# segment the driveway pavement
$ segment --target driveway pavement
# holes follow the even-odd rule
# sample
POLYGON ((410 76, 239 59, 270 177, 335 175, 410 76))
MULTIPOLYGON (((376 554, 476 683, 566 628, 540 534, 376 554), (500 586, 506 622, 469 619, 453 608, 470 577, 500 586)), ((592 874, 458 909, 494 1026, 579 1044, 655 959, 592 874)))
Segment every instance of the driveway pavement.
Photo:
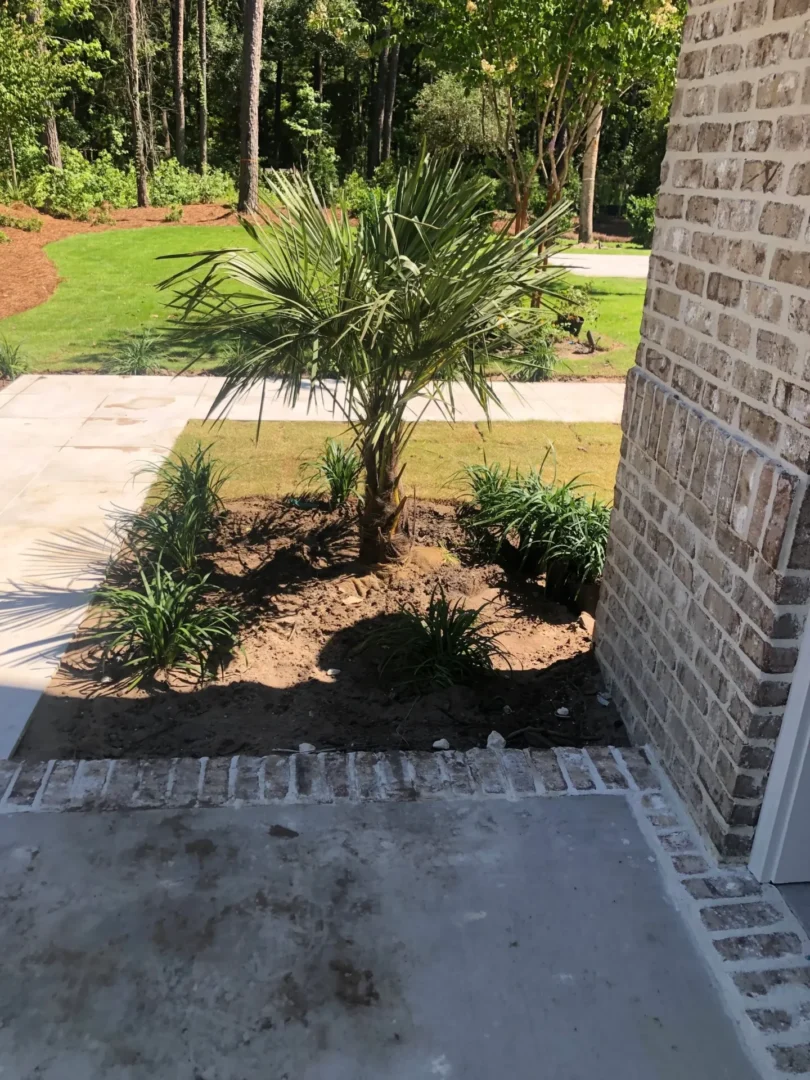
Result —
MULTIPOLYGON (((37 699, 51 677, 100 580, 112 548, 108 514, 110 508, 136 509, 150 478, 132 476, 142 465, 159 461, 191 418, 205 419, 223 381, 214 377, 123 377, 99 375, 23 376, 0 393, 0 551, 0 759, 12 754, 37 699)), ((508 418, 581 422, 619 422, 624 390, 623 383, 528 383, 518 395, 505 384, 502 393, 508 418)), ((335 418, 328 396, 302 401, 293 409, 269 388, 263 413, 267 419, 306 420, 335 418)), ((485 414, 463 387, 455 396, 459 420, 482 420, 485 414)), ((259 413, 259 389, 243 398, 229 414, 235 419, 255 421, 259 413)), ((439 419, 438 409, 429 406, 424 419, 439 419)))
POLYGON ((756 1076, 687 927, 669 896, 656 860, 625 799, 607 795, 582 798, 269 806, 175 812, 12 814, 0 818, 0 887, 4 900, 0 939, 5 977, 0 983, 0 1060, 3 1076, 44 1080, 488 1080, 755 1080, 756 1076))

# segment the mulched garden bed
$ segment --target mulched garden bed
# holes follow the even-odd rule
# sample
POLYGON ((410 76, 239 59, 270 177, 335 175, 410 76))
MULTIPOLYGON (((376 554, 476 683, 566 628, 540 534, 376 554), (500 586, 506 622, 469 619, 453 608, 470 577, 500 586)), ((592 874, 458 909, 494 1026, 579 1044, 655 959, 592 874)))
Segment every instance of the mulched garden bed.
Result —
MULTIPOLYGON (((511 747, 601 744, 626 745, 628 740, 616 711, 596 698, 603 685, 588 635, 575 612, 545 599, 543 585, 508 574, 500 565, 482 559, 469 549, 453 504, 417 502, 411 524, 412 549, 402 565, 373 572, 357 563, 357 521, 354 507, 341 512, 307 504, 296 506, 277 499, 251 498, 229 502, 213 551, 203 564, 244 618, 241 645, 220 677, 200 687, 179 676, 148 688, 128 689, 123 671, 104 668, 102 650, 77 636, 36 709, 17 755, 29 759, 231 755, 296 749, 304 741, 322 749, 428 749, 440 738, 459 751, 483 745, 494 728, 511 747), (497 670, 476 684, 416 694, 399 690, 378 673, 379 655, 364 645, 370 631, 391 619, 405 601, 424 608, 439 583, 449 597, 477 607, 487 602, 486 616, 501 633, 499 643, 510 662, 496 661, 497 670), (568 719, 555 715, 561 706, 569 710, 568 719)), ((88 625, 99 616, 91 610, 88 625)))

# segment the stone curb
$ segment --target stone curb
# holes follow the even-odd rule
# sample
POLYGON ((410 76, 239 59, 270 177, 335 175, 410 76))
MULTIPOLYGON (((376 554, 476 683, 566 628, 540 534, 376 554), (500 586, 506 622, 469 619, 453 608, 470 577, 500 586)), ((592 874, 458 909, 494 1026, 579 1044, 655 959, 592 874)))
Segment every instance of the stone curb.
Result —
POLYGON ((262 757, 97 760, 30 762, 0 761, 0 815, 26 812, 107 811, 349 801, 393 801, 463 797, 499 797, 513 799, 536 796, 616 794, 657 790, 660 783, 643 749, 598 747, 590 750, 567 748, 554 751, 473 749, 467 752, 337 752, 272 754, 262 757))

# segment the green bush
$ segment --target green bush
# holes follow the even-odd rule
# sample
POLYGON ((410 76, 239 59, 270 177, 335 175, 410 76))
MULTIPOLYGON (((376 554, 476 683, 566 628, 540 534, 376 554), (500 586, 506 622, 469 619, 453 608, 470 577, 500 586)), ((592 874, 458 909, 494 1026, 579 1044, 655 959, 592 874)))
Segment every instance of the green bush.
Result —
POLYGON ((209 169, 203 174, 199 174, 179 164, 175 158, 169 158, 160 162, 149 179, 149 192, 152 205, 160 207, 168 207, 201 203, 232 202, 236 200, 237 195, 232 178, 222 170, 209 169))
POLYGON ((10 243, 10 237, 4 232, 0 229, 0 244, 10 243))
POLYGON ((210 528, 200 507, 194 504, 186 506, 173 506, 160 503, 137 511, 124 519, 124 527, 129 548, 142 564, 160 564, 170 571, 188 574, 196 569, 200 555, 210 536, 210 528))
POLYGON ((315 485, 316 492, 328 491, 330 508, 335 509, 345 505, 349 498, 356 493, 363 466, 360 456, 352 446, 346 446, 333 438, 327 438, 323 454, 318 459, 303 464, 302 469, 308 482, 315 485))
POLYGON ((632 240, 643 247, 651 247, 655 224, 656 195, 651 195, 645 196, 629 196, 625 210, 625 217, 630 227, 632 240))
POLYGON ((121 342, 116 353, 104 360, 103 367, 107 373, 122 375, 147 375, 160 373, 163 369, 162 361, 163 353, 163 345, 159 337, 150 330, 146 329, 140 332, 132 334, 121 342))
POLYGON ((461 600, 450 603, 439 585, 432 593, 427 610, 423 613, 413 604, 405 604, 389 623, 369 635, 368 644, 381 649, 384 654, 379 673, 390 672, 396 681, 419 692, 426 690, 467 683, 492 670, 494 657, 505 655, 497 643, 497 635, 489 623, 482 621, 481 614, 486 605, 476 608, 466 608, 461 600))
POLYGON ((523 382, 534 382, 547 380, 553 372, 557 362, 557 356, 554 349, 555 334, 549 329, 541 326, 530 337, 521 356, 511 358, 509 375, 514 381, 523 382))
POLYGON ((40 232, 43 224, 39 218, 29 217, 21 217, 9 214, 4 212, 0 212, 0 226, 8 228, 14 228, 22 231, 31 232, 40 232))
POLYGON ((174 577, 158 563, 139 570, 140 588, 106 586, 100 590, 99 599, 108 617, 106 624, 97 635, 111 653, 122 655, 124 666, 134 672, 131 687, 160 672, 179 670, 196 676, 201 682, 211 669, 214 659, 232 649, 237 640, 238 616, 230 606, 210 602, 212 590, 207 576, 174 577))
POLYGON ((575 478, 561 485, 543 478, 544 468, 551 454, 549 449, 539 467, 526 473, 488 464, 468 466, 465 471, 470 490, 470 500, 462 515, 464 525, 479 545, 493 547, 495 551, 508 554, 523 572, 536 576, 544 572, 559 585, 558 599, 573 599, 581 585, 598 580, 603 572, 610 519, 610 507, 594 496, 589 497, 581 493, 581 486, 575 478))
POLYGON ((0 337, 0 379, 7 380, 12 380, 29 371, 30 365, 22 353, 21 344, 13 345, 4 337, 0 337))
POLYGON ((63 169, 58 169, 48 166, 23 182, 20 187, 22 200, 55 216, 85 220, 92 210, 107 205, 114 208, 133 206, 137 202, 134 170, 130 167, 125 171, 117 168, 108 152, 101 152, 91 163, 78 151, 68 146, 62 146, 63 169))

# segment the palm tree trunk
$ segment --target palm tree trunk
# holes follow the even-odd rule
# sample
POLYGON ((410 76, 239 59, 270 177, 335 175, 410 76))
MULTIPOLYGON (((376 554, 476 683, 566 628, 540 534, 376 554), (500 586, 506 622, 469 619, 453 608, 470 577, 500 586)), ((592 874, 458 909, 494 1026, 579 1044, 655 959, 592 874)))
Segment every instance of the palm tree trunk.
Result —
POLYGON ((388 67, 390 27, 386 27, 382 33, 383 45, 378 58, 376 78, 373 85, 370 115, 367 170, 369 178, 373 176, 374 171, 381 160, 382 132, 384 120, 385 100, 388 67))
POLYGON ((598 154, 603 114, 602 102, 597 102, 593 108, 588 121, 583 154, 582 171, 582 179, 579 220, 579 242, 584 243, 591 243, 593 239, 593 217, 598 154))
POLYGON ((200 79, 199 96, 199 141, 200 169, 203 173, 207 170, 208 160, 207 131, 208 125, 208 99, 207 92, 208 70, 207 39, 207 0, 197 0, 197 22, 199 49, 199 75, 200 79))
POLYGON ((130 100, 133 152, 135 164, 138 207, 149 207, 149 199, 147 181, 147 169, 141 108, 138 49, 138 0, 128 0, 127 41, 128 86, 130 100))
POLYGON ((365 472, 365 495, 360 518, 360 561, 372 564, 394 561, 402 555, 402 539, 398 535, 404 522, 404 510, 407 498, 400 494, 399 438, 392 442, 385 434, 365 446, 363 453, 365 472))
POLYGON ((399 42, 395 42, 391 47, 389 54, 386 84, 383 122, 381 156, 382 161, 388 160, 391 155, 393 113, 395 104, 400 46, 399 42))
POLYGON ((252 212, 258 208, 259 138, 259 107, 262 35, 264 0, 245 0, 242 66, 241 150, 239 196, 239 211, 252 212))
POLYGON ((175 153, 178 161, 182 166, 185 162, 185 108, 184 85, 184 38, 185 0, 173 0, 171 11, 172 56, 173 60, 175 127, 175 153))

